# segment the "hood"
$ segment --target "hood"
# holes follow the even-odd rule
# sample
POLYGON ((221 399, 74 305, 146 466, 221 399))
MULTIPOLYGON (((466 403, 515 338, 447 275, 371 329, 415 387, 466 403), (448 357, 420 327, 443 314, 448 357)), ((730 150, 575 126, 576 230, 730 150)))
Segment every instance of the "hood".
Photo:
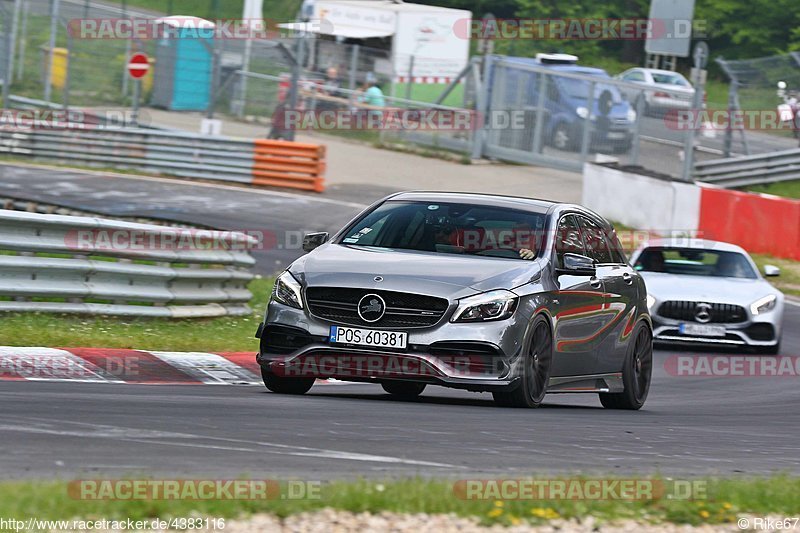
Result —
POLYGON ((290 268, 291 273, 306 286, 329 286, 392 290, 424 294, 451 299, 461 298, 480 292, 501 288, 512 289, 528 282, 541 268, 538 261, 530 261, 445 254, 436 254, 413 251, 358 247, 328 243, 295 261, 290 268), (380 283, 374 280, 375 276, 380 276, 384 279, 380 283))
POLYGON ((756 300, 769 294, 779 294, 779 291, 763 279, 747 279, 667 274, 654 272, 640 272, 645 282, 648 294, 660 301, 672 300, 691 301, 706 301, 710 303, 721 303, 741 305, 746 307, 756 300))

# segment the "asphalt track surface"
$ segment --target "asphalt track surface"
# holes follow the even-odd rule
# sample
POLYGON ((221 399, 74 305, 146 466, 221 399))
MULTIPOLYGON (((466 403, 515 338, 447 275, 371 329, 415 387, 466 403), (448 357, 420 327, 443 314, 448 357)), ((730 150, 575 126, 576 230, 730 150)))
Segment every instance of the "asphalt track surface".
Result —
MULTIPOLYGON (((672 375, 665 367, 672 357, 697 351, 656 350, 653 383, 647 405, 638 413, 602 410, 596 395, 550 395, 538 411, 497 408, 489 395, 429 387, 419 401, 407 402, 392 399, 377 385, 318 385, 302 398, 273 394, 258 386, 131 385, 0 381, 0 469, 6 478, 40 478, 84 476, 238 476, 243 474, 318 479, 364 476, 385 477, 416 475, 461 478, 472 476, 514 476, 537 473, 708 475, 759 474, 775 472, 800 473, 800 389, 797 377, 688 377, 672 375)), ((236 229, 253 225, 275 231, 330 229, 350 218, 363 205, 381 196, 382 191, 335 192, 314 200, 309 196, 219 188, 157 180, 111 179, 74 171, 29 171, 0 165, 0 195, 24 197, 112 214, 169 216, 179 220, 236 229)), ((782 354, 800 356, 800 306, 787 305, 782 354)), ((261 270, 271 271, 301 251, 277 249, 260 251, 261 270)), ((702 352, 706 356, 728 358, 723 352, 702 352)))

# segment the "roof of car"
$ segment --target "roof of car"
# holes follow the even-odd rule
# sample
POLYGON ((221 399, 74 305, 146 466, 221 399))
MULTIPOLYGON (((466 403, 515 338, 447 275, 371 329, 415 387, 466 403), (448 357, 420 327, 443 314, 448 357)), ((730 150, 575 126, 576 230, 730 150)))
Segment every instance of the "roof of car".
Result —
POLYGON ((566 72, 583 73, 598 76, 606 77, 609 74, 604 70, 600 68, 584 66, 571 63, 544 63, 534 58, 518 57, 505 57, 503 61, 510 62, 516 62, 516 63, 533 65, 566 72))
POLYGON ((492 194, 464 192, 420 191, 408 191, 398 193, 390 197, 391 200, 405 200, 429 202, 449 202, 472 203, 521 208, 533 208, 537 211, 547 211, 553 206, 561 203, 546 200, 530 198, 492 194))
POLYGON ((502 207, 534 211, 539 213, 552 212, 557 216, 565 212, 575 212, 592 215, 605 225, 609 224, 604 218, 588 208, 576 204, 533 198, 494 194, 467 192, 421 191, 407 191, 394 194, 386 199, 391 200, 400 200, 430 202, 453 202, 502 207))
POLYGON ((671 75, 677 75, 682 77, 682 74, 679 73, 674 71, 660 69, 646 68, 638 68, 638 70, 641 70, 653 73, 671 75))
POLYGON ((658 238, 650 240, 642 245, 642 249, 650 247, 684 248, 701 249, 712 249, 718 251, 735 252, 747 254, 745 250, 739 246, 735 244, 712 240, 686 237, 675 237, 673 238, 658 238))

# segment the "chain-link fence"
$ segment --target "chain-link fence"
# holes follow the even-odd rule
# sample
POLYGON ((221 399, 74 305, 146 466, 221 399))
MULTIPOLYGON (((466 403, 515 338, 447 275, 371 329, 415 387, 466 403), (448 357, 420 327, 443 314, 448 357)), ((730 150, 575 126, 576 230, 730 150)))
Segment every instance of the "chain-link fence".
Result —
POLYGON ((681 176, 682 166, 679 152, 692 129, 692 123, 684 126, 678 122, 679 111, 692 109, 693 91, 659 88, 659 96, 654 98, 654 91, 641 85, 615 80, 599 69, 543 65, 528 59, 495 57, 487 69, 490 76, 486 113, 489 127, 486 131, 483 152, 490 157, 575 170, 579 170, 587 159, 595 154, 614 155, 622 164, 641 165, 654 171, 681 176))
MULTIPOLYGON (((728 106, 730 110, 769 114, 783 104, 788 105, 792 114, 796 113, 800 96, 800 51, 787 54, 741 60, 729 60, 718 57, 717 62, 730 80, 728 106)), ((727 131, 725 138, 725 153, 730 154, 738 140, 745 154, 766 152, 762 145, 775 146, 773 150, 790 147, 787 142, 780 144, 781 138, 798 137, 797 123, 794 127, 778 128, 760 128, 761 131, 727 131)))
MULTIPOLYGON (((329 128, 316 123, 298 125, 299 130, 313 129, 336 135, 383 144, 407 143, 453 151, 463 157, 483 157, 576 170, 596 154, 610 154, 624 163, 684 178, 689 175, 683 156, 686 146, 696 146, 696 160, 792 148, 797 143, 788 133, 736 132, 742 143, 735 144, 733 131, 700 131, 702 123, 679 124, 677 111, 690 110, 693 104, 686 91, 661 87, 657 92, 642 85, 613 79, 599 69, 562 69, 530 59, 503 57, 473 58, 458 79, 430 77, 432 58, 394 57, 385 42, 383 48, 352 44, 327 37, 288 32, 272 39, 260 39, 90 38, 74 33, 76 20, 152 20, 162 15, 80 0, 26 0, 15 14, 14 0, 0 0, 0 57, 13 59, 11 94, 49 102, 45 105, 114 108, 131 107, 135 85, 125 69, 133 52, 145 52, 152 60, 150 72, 142 79, 140 103, 174 111, 189 110, 250 120, 262 120, 273 136, 292 136, 285 129, 287 111, 313 116, 327 110, 354 119, 382 114, 386 119, 380 128, 352 125, 329 128), (425 118, 466 118, 469 127, 426 126, 425 118), (425 72, 414 70, 414 63, 427 66, 425 72), (440 97, 447 86, 447 98, 440 97)), ((785 81, 789 91, 800 90, 800 64, 797 55, 720 63, 734 82, 731 108, 769 110, 780 104, 776 82, 785 81)), ((0 79, 8 63, 0 60, 0 79)))

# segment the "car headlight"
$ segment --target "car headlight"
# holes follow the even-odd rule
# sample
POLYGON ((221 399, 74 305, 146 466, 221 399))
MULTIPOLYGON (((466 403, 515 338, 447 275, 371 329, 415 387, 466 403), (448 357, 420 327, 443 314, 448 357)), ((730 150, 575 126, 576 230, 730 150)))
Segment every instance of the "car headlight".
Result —
POLYGON ((509 318, 513 313, 517 306, 518 300, 518 296, 514 293, 508 290, 500 289, 469 297, 459 300, 459 304, 450 322, 474 322, 498 320, 509 318))
POLYGON ((769 311, 775 307, 777 302, 777 297, 774 295, 768 295, 753 302, 750 306, 751 313, 755 316, 765 312, 769 311))
POLYGON ((273 286, 272 297, 277 301, 285 305, 299 309, 303 309, 302 289, 300 284, 291 274, 288 270, 282 273, 276 280, 273 286))
POLYGON ((582 106, 581 107, 577 107, 575 110, 576 114, 581 118, 585 119, 589 116, 589 112, 587 108, 582 106))
POLYGON ((637 118, 637 114, 635 110, 633 108, 629 108, 626 114, 626 118, 628 122, 635 122, 637 118))
POLYGON ((649 294, 647 294, 646 301, 646 303, 648 310, 652 311, 653 307, 656 303, 656 299, 652 296, 649 294))

